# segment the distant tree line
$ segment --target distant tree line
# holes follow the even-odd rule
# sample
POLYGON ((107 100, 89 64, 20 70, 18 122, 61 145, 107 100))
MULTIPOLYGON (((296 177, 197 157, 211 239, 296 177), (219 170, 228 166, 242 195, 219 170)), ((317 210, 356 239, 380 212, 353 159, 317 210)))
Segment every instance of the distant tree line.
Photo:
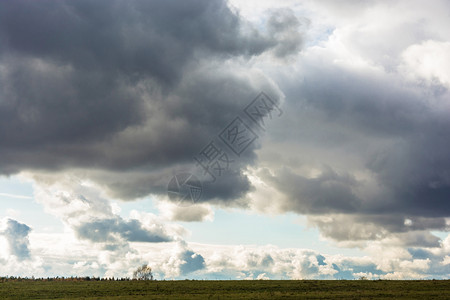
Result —
POLYGON ((84 276, 58 277, 60 276, 54 277, 45 277, 36 278, 34 277, 6 276, 4 277, 0 277, 0 283, 5 282, 9 282, 32 281, 128 281, 137 280, 139 279, 134 279, 127 277, 100 277, 88 276, 84 276))
POLYGON ((125 277, 102 277, 84 276, 58 277, 60 276, 54 277, 50 277, 44 278, 45 277, 38 278, 33 277, 35 276, 29 277, 20 277, 10 276, 0 277, 0 283, 5 282, 35 281, 120 281, 143 280, 154 280, 151 267, 145 264, 136 269, 133 274, 133 278, 125 277))

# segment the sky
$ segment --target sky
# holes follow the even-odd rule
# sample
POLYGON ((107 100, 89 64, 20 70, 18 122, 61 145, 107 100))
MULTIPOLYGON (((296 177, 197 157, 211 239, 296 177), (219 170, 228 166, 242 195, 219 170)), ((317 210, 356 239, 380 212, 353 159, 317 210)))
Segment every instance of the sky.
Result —
POLYGON ((146 1, 142 0, 54 1, 8 0, 0 2, 0 276, 70 276, 131 277, 134 270, 143 264, 151 266, 156 279, 438 279, 450 278, 450 2, 442 0, 423 1, 233 0, 146 1))

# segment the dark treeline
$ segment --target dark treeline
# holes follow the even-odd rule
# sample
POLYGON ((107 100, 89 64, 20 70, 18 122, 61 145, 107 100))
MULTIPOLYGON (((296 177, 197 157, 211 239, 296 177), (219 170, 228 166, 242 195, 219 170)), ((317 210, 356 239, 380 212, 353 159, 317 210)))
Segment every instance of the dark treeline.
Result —
POLYGON ((5 282, 10 282, 33 281, 128 281, 139 280, 137 279, 132 279, 127 277, 123 278, 107 277, 104 278, 98 277, 83 276, 83 277, 49 277, 45 278, 25 277, 5 276, 7 277, 0 277, 0 283, 5 282))

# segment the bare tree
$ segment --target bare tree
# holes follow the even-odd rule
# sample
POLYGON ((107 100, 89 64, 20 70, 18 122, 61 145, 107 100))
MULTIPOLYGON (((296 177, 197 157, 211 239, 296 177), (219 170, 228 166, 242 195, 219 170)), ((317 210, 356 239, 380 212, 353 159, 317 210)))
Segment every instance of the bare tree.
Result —
POLYGON ((153 280, 153 276, 151 267, 150 267, 146 264, 145 264, 140 267, 137 268, 133 273, 133 278, 139 280, 153 280))

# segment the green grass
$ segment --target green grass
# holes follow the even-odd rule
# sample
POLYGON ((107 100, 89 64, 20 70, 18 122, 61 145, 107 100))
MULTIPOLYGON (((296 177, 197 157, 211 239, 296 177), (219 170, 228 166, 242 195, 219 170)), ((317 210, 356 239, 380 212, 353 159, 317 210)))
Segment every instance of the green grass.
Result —
POLYGON ((0 299, 145 299, 242 299, 246 298, 257 299, 390 299, 450 299, 450 280, 404 281, 386 281, 344 280, 328 281, 324 280, 276 281, 272 280, 250 281, 187 281, 82 281, 78 282, 64 281, 54 281, 50 282, 40 281, 4 282, 0 283, 0 299))

